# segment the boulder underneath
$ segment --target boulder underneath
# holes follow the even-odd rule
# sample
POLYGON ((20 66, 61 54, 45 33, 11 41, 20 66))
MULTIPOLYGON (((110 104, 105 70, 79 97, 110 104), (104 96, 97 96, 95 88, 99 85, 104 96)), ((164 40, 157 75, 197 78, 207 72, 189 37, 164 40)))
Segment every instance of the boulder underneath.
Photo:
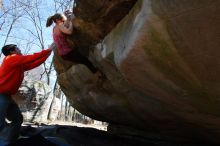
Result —
POLYGON ((90 1, 78 1, 75 9, 76 17, 79 23, 76 28, 76 33, 69 39, 81 49, 84 50, 89 49, 87 54, 94 65, 98 67, 107 77, 101 81, 94 80, 94 75, 83 65, 63 61, 59 61, 59 57, 55 55, 55 65, 58 75, 59 82, 64 93, 75 108, 84 114, 95 119, 108 122, 109 123, 108 132, 124 135, 135 135, 158 140, 173 141, 181 143, 192 141, 201 141, 211 143, 220 143, 220 75, 220 50, 218 49, 220 45, 219 37, 220 31, 220 1, 216 0, 138 0, 128 7, 122 0, 118 1, 108 1, 108 8, 104 0, 95 1, 98 5, 90 5, 90 1), (107 18, 114 16, 111 10, 120 3, 121 9, 116 10, 127 12, 120 18, 120 22, 115 22, 107 18), (90 13, 86 10, 98 10, 90 13), (89 6, 94 7, 98 9, 90 9, 89 6), (85 7, 89 9, 83 9, 85 7))

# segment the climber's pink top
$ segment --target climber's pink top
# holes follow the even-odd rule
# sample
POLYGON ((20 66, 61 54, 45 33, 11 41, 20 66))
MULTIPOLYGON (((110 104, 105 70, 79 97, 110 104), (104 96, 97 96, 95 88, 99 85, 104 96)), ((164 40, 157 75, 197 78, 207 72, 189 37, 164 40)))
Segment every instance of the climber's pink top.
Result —
POLYGON ((70 48, 67 42, 67 39, 65 34, 61 32, 56 34, 53 32, 53 38, 56 45, 57 46, 59 55, 64 56, 62 55, 66 55, 70 52, 71 52, 72 49, 70 48))

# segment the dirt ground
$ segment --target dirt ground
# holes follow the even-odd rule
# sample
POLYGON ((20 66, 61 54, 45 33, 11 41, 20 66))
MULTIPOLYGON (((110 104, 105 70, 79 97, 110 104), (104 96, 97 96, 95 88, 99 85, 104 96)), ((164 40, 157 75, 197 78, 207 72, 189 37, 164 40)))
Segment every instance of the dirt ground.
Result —
POLYGON ((105 124, 106 125, 100 124, 88 124, 78 123, 70 122, 58 121, 54 121, 52 122, 48 122, 47 125, 61 125, 72 126, 83 127, 94 128, 100 130, 107 131, 107 126, 109 125, 105 124))
MULTIPOLYGON (((199 144, 197 140, 195 143, 188 142, 190 143, 177 143, 170 141, 162 141, 156 138, 152 139, 153 138, 146 138, 128 135, 115 135, 108 133, 107 129, 107 125, 93 124, 85 124, 69 122, 65 122, 55 121, 57 122, 41 123, 24 123, 21 130, 21 136, 28 137, 39 135, 39 134, 44 137, 55 137, 61 139, 71 146, 209 146, 210 144, 200 143, 199 144)), ((33 146, 36 146, 34 145, 30 144, 33 146)))
POLYGON ((72 146, 140 146, 144 145, 150 146, 154 146, 154 144, 137 137, 121 136, 109 134, 106 130, 107 130, 107 125, 85 124, 76 123, 72 123, 56 121, 57 122, 48 123, 34 124, 28 123, 24 123, 21 130, 21 135, 27 137, 33 136, 39 134, 45 137, 58 137, 66 141, 66 143, 70 144, 72 146))

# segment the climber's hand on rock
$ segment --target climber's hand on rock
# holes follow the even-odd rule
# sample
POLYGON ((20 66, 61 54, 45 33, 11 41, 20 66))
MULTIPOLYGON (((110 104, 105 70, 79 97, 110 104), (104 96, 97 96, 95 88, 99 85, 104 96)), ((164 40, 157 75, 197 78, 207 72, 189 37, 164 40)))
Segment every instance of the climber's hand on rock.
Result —
POLYGON ((70 19, 72 15, 72 10, 70 9, 68 9, 64 11, 64 15, 68 18, 70 19))

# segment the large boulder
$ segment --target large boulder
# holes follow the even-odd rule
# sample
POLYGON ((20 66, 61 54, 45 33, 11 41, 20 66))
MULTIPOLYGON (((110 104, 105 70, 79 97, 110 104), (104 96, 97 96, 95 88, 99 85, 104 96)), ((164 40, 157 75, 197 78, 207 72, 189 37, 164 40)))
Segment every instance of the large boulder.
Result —
POLYGON ((77 0, 75 10, 77 23, 76 32, 68 39, 73 41, 73 48, 76 48, 89 51, 89 58, 107 77, 100 82, 95 81, 93 75, 85 66, 80 64, 68 65, 68 67, 60 69, 60 66, 66 66, 67 62, 58 62, 59 57, 55 56, 55 66, 58 73, 59 82, 64 92, 74 107, 81 112, 95 119, 109 122, 108 131, 120 134, 130 134, 163 140, 170 140, 180 142, 199 140, 220 143, 220 75, 220 50, 218 49, 220 45, 219 37, 220 31, 220 1, 216 0, 144 0, 130 1, 129 5, 127 0, 113 1, 108 1, 106 4, 104 0, 93 1, 77 0), (115 8, 121 14, 120 18, 112 12, 115 8), (115 16, 118 21, 113 21, 115 16), (104 15, 105 19, 101 16, 104 15))

